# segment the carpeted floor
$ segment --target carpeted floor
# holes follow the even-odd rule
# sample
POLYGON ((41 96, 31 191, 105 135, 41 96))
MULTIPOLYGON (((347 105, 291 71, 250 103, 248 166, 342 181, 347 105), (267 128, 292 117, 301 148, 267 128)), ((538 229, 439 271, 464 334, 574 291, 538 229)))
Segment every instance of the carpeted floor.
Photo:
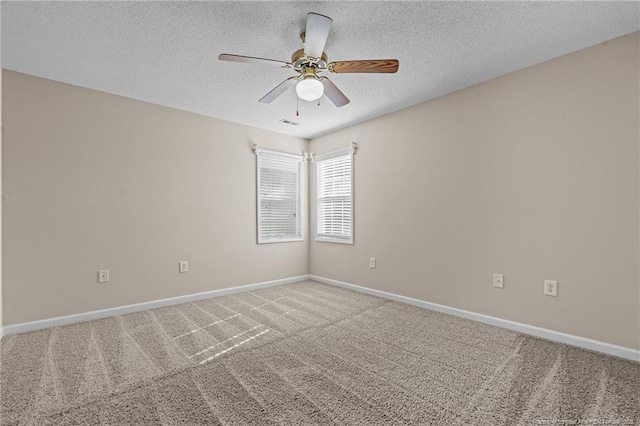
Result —
POLYGON ((292 284, 2 338, 0 360, 0 425, 311 425, 315 424, 370 425, 408 424, 415 425, 557 425, 576 424, 640 424, 640 364, 518 334, 514 332, 314 282, 292 284))

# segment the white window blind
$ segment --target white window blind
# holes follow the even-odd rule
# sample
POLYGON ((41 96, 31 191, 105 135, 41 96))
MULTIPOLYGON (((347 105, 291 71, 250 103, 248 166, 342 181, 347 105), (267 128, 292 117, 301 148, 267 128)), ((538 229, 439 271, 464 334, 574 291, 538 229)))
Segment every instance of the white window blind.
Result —
POLYGON ((302 156, 258 149, 256 153, 257 157, 257 214, 258 243, 266 243, 296 241, 302 241, 301 210, 301 176, 302 156))
POLYGON ((322 241, 353 244, 353 150, 343 151, 316 157, 315 162, 316 204, 316 241, 322 241))

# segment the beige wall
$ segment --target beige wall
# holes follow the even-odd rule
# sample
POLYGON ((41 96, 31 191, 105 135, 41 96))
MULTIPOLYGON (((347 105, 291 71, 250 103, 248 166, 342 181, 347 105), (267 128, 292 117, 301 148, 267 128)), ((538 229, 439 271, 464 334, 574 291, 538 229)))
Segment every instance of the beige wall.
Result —
POLYGON ((639 171, 640 96, 639 37, 635 34, 541 64, 438 99, 313 140, 310 150, 320 153, 346 148, 355 140, 360 148, 355 158, 355 245, 294 243, 263 245, 255 244, 255 159, 250 150, 251 143, 295 153, 309 148, 304 140, 3 70, 3 211, 4 311, 0 316, 6 325, 305 274, 313 274, 633 348, 640 348, 639 171), (542 296, 544 278, 559 280, 559 298, 542 296), (111 269, 111 283, 100 286, 96 281, 97 269, 111 269), (491 282, 493 272, 505 273, 505 289, 493 289, 491 282), (177 274, 177 261, 189 260, 190 273, 177 274), (377 257, 378 269, 368 269, 368 257, 377 257))
MULTIPOLYGON (((640 64, 637 70, 638 85, 639 91, 637 100, 638 102, 638 115, 637 119, 638 131, 638 138, 640 141, 640 64)), ((639 281, 639 288, 638 295, 639 299, 638 302, 639 306, 638 313, 638 324, 640 324, 640 279, 639 281)), ((636 43, 636 57, 640 58, 640 42, 636 43)), ((640 325, 638 328, 638 340, 640 343, 640 325)), ((638 162, 640 165, 640 148, 638 151, 639 156, 638 158, 638 162)), ((640 225, 639 227, 639 242, 640 240, 640 225)), ((636 37, 640 38, 640 33, 638 33, 636 37)), ((640 169, 638 175, 640 181, 640 169)), ((639 192, 640 190, 640 183, 639 185, 639 192)), ((640 215, 639 217, 639 223, 640 221, 640 215)), ((639 268, 640 266, 640 260, 639 262, 639 268)), ((638 61, 640 62, 639 58, 638 61)))
POLYGON ((305 140, 4 70, 3 75, 3 149, 4 301, 4 325, 12 324, 294 276, 308 273, 308 242, 256 245, 255 192, 255 158, 250 148, 253 142, 264 147, 299 153, 308 148, 305 140), (111 281, 107 284, 97 284, 97 269, 110 269, 111 281), (188 274, 178 274, 178 261, 189 260, 188 274))
POLYGON ((638 34, 636 33, 487 82, 311 141, 311 152, 322 153, 348 147, 352 140, 360 145, 355 160, 355 246, 311 242, 311 274, 633 348, 640 348, 639 269, 638 34), (543 295, 543 279, 559 280, 558 298, 543 295), (492 273, 505 273, 505 289, 492 288, 492 273), (368 258, 377 257, 377 270, 368 269, 368 258))
POLYGON ((1 222, 2 212, 2 160, 1 156, 2 148, 2 135, 4 132, 4 128, 2 124, 2 72, 0 72, 0 336, 1 338, 3 323, 3 299, 2 295, 3 291, 2 278, 2 226, 1 222))

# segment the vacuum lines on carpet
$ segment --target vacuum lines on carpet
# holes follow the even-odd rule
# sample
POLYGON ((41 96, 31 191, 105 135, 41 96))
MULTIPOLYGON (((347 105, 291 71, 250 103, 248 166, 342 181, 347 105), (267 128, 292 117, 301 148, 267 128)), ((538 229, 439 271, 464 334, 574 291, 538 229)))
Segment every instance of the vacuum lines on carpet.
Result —
POLYGON ((529 336, 496 327, 323 284, 309 281, 203 300, 114 317, 3 337, 0 355, 0 425, 478 425, 519 425, 564 424, 568 421, 594 421, 640 424, 640 364, 529 336))

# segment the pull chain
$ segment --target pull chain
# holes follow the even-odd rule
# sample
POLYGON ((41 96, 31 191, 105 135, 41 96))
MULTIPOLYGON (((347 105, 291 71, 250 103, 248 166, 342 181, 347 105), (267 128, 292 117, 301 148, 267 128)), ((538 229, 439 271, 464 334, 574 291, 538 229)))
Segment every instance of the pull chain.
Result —
POLYGON ((299 116, 299 99, 297 95, 296 98, 296 116, 299 116))

